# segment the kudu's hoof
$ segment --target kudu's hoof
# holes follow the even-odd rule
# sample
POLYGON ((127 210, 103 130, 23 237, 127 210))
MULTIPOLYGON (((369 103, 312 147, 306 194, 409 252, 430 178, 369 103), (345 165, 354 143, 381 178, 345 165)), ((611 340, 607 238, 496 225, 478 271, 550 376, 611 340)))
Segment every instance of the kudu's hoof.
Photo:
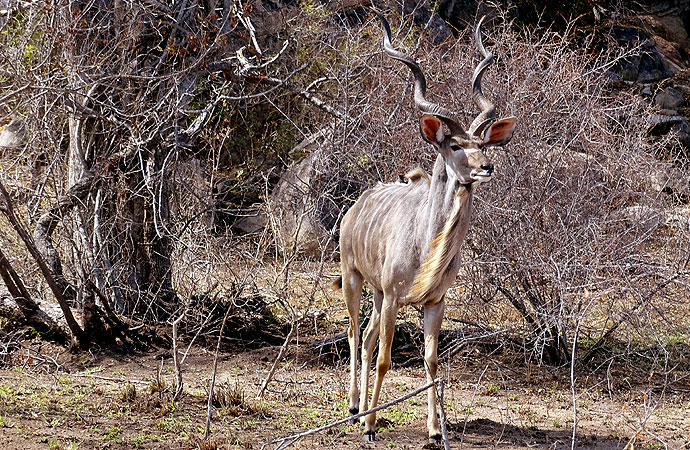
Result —
POLYGON ((367 442, 371 442, 375 441, 375 432, 373 431, 368 431, 364 433, 363 437, 363 441, 367 442))
POLYGON ((429 443, 432 444, 437 445, 441 445, 442 441, 442 436, 440 435, 429 436, 429 443))
MULTIPOLYGON (((359 409, 357 408, 350 408, 349 411, 350 415, 353 416, 359 413, 359 409)), ((353 418, 349 420, 349 422, 352 426, 353 425, 357 423, 357 419, 353 418)))

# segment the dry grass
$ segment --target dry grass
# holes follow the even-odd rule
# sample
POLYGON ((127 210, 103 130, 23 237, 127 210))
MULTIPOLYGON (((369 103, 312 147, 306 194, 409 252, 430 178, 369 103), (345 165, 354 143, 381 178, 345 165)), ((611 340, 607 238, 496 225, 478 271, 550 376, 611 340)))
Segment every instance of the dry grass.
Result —
POLYGON ((266 420, 269 416, 270 408, 268 404, 254 398, 249 398, 243 387, 238 383, 231 383, 227 382, 216 386, 213 393, 213 405, 221 410, 221 414, 226 414, 230 416, 245 416, 247 415, 256 416, 266 420))

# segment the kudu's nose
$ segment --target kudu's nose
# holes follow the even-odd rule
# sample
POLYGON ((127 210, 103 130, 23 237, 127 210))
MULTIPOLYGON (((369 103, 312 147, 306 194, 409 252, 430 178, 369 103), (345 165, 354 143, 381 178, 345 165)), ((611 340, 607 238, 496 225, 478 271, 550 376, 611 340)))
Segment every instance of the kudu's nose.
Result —
POLYGON ((481 165, 481 169, 485 171, 490 175, 493 173, 494 169, 494 165, 492 164, 483 164, 485 165, 481 165))

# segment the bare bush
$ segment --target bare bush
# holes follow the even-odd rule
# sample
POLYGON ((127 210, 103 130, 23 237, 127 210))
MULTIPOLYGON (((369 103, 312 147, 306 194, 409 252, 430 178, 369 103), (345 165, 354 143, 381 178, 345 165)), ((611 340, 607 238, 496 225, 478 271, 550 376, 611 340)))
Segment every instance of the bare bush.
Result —
MULTIPOLYGON (((613 84, 610 71, 620 59, 635 55, 641 48, 600 50, 574 47, 569 39, 554 32, 518 30, 506 15, 498 17, 488 35, 500 69, 487 73, 486 94, 506 109, 499 114, 519 117, 519 131, 506 152, 494 152, 498 176, 478 196, 464 269, 458 283, 455 314, 472 323, 497 324, 523 338, 526 361, 561 363, 570 361, 577 328, 584 351, 578 355, 589 361, 600 346, 617 347, 616 341, 649 342, 650 336, 676 335, 688 326, 673 315, 680 305, 686 305, 688 266, 686 212, 654 174, 688 169, 685 163, 662 150, 672 144, 672 136, 659 140, 648 135, 645 117, 651 113, 633 88, 613 84)), ((391 70, 376 44, 358 37, 378 34, 377 23, 367 23, 361 33, 351 35, 339 50, 340 59, 350 60, 343 69, 366 67, 359 77, 333 77, 350 81, 351 87, 333 82, 339 98, 351 105, 348 114, 357 119, 357 133, 336 129, 332 147, 322 157, 360 187, 382 180, 392 181, 419 163, 427 168, 433 156, 418 137, 415 112, 407 95, 410 83, 404 70, 391 70), (367 86, 365 107, 359 108, 357 90, 367 86)), ((398 21, 398 41, 404 42, 429 70, 431 98, 469 117, 472 110, 467 84, 476 55, 464 36, 433 49, 403 21, 398 21)))
MULTIPOLYGON (((209 326, 214 301, 232 307, 259 296, 271 313, 288 322, 287 336, 298 340, 300 326, 311 326, 329 295, 323 287, 337 237, 337 222, 361 190, 379 181, 394 181, 417 165, 430 169, 434 155, 419 137, 408 72, 383 57, 378 24, 360 12, 348 14, 308 1, 284 17, 275 36, 252 35, 250 20, 278 23, 264 12, 242 12, 225 5, 195 4, 189 11, 136 1, 114 8, 59 2, 44 11, 22 4, 3 26, 0 75, 3 124, 22 117, 26 143, 2 149, 3 178, 24 228, 35 231, 53 274, 62 274, 69 307, 83 306, 91 281, 120 315, 145 323, 170 319, 185 310, 190 335, 217 333, 218 321, 209 326), (302 160, 310 152, 314 182, 305 191, 294 217, 312 217, 332 239, 315 243, 314 259, 308 260, 271 226, 246 234, 236 232, 241 217, 276 211, 268 200, 282 170, 302 160), (306 147, 296 144, 321 135, 306 147)), ((671 171, 687 176, 687 162, 664 150, 672 143, 647 136, 646 108, 632 89, 613 87, 607 72, 626 49, 602 55, 550 31, 521 29, 500 11, 487 28, 487 44, 498 57, 497 68, 486 73, 485 94, 504 108, 498 114, 518 116, 518 131, 506 152, 495 151, 496 177, 476 198, 474 224, 466 246, 466 262, 455 290, 448 294, 450 316, 494 333, 509 332, 522 341, 526 361, 563 363, 571 358, 577 330, 583 360, 595 359, 600 348, 653 342, 668 350, 667 336, 682 336, 687 328, 677 313, 687 306, 688 222, 680 196, 669 196, 659 175, 671 171)), ((436 47, 407 18, 390 14, 397 45, 427 68, 430 98, 469 120, 475 113, 469 94, 470 73, 478 58, 464 30, 436 47)), ((27 258, 27 246, 7 227, 2 227, 3 262, 25 283, 25 297, 50 298, 45 276, 27 258)))
MULTIPOLYGON (((217 213, 213 192, 225 176, 217 165, 222 158, 206 146, 214 143, 209 137, 220 130, 225 140, 234 129, 226 129, 241 107, 246 108, 272 88, 248 81, 258 71, 269 66, 275 76, 281 73, 282 66, 272 66, 288 46, 259 44, 243 5, 207 3, 175 4, 136 2, 127 4, 58 2, 48 5, 10 2, 7 18, 2 20, 0 82, 3 91, 0 123, 23 123, 24 146, 14 143, 3 150, 3 182, 10 186, 1 208, 23 240, 6 259, 5 267, 31 252, 42 273, 38 276, 32 265, 27 276, 37 298, 50 295, 40 284, 45 279, 68 320, 73 307, 82 307, 93 295, 92 285, 105 295, 103 308, 146 323, 167 319, 181 304, 174 281, 172 255, 197 253, 193 237, 214 230, 217 213)), ((90 338, 70 322, 70 328, 85 348, 90 338)), ((102 313, 89 315, 95 322, 86 325, 98 331, 102 313)), ((9 232, 3 238, 5 244, 18 239, 9 232)), ((200 286, 197 292, 206 293, 209 286, 200 286)))
MULTIPOLYGON (((0 183, 8 189, 0 202, 0 274, 9 289, 0 299, 12 299, 26 320, 62 322, 72 309, 92 311, 92 334, 112 346, 140 323, 175 322, 187 343, 175 349, 176 387, 181 392, 184 361, 196 342, 213 343, 225 320, 227 333, 220 340, 227 349, 268 344, 276 347, 271 369, 257 373, 259 394, 273 394, 271 382, 287 369, 279 363, 308 338, 344 332, 343 308, 328 290, 339 220, 363 189, 381 181, 395 181, 418 165, 430 170, 435 154, 420 138, 408 71, 383 56, 380 25, 361 10, 345 11, 310 0, 273 17, 263 10, 241 11, 239 3, 154 2, 98 3, 57 1, 50 4, 13 3, 0 27, 0 126, 22 130, 0 150, 0 183), (292 211, 297 224, 308 218, 322 227, 309 259, 281 233, 274 187, 284 170, 310 156, 310 177, 292 211), (63 295, 64 309, 47 320, 35 313, 63 295), (239 226, 243 218, 267 214, 268 225, 248 231, 239 226), (30 252, 35 242, 46 268, 30 252), (261 22, 271 33, 251 32, 261 22)), ((648 379, 650 392, 680 365, 687 365, 689 222, 685 195, 671 187, 670 176, 688 179, 687 159, 674 147, 673 136, 658 138, 647 134, 649 109, 631 86, 612 83, 608 72, 617 61, 641 49, 612 49, 606 54, 549 30, 520 28, 501 10, 486 25, 486 44, 499 59, 484 79, 485 94, 499 106, 498 116, 518 116, 517 132, 506 151, 495 151, 496 176, 476 195, 473 226, 465 244, 465 265, 447 300, 447 335, 458 339, 442 346, 450 357, 472 337, 491 337, 491 348, 516 347, 528 363, 570 363, 574 406, 577 362, 597 368, 619 362, 632 371, 639 361, 661 369, 648 379)), ((396 46, 419 60, 429 83, 428 97, 467 120, 475 116, 468 81, 479 57, 463 29, 442 44, 432 45, 426 31, 390 12, 396 46)), ((220 384, 216 397, 221 408, 254 413, 249 389, 220 384)), ((7 365, 19 345, 15 336, 3 336, 2 362, 7 365)), ((641 423, 653 413, 663 393, 644 405, 641 423)), ((77 314, 77 327, 85 327, 83 315, 77 314)))
POLYGON ((670 169, 675 161, 656 161, 655 156, 664 142, 650 142, 644 122, 645 109, 639 98, 631 93, 612 89, 608 70, 615 59, 625 55, 588 55, 586 50, 571 50, 566 42, 549 33, 538 38, 532 34, 513 35, 505 25, 497 30, 498 53, 505 55, 506 70, 510 70, 507 101, 522 120, 520 138, 501 159, 501 182, 493 184, 490 194, 481 198, 476 210, 478 226, 472 238, 472 263, 468 269, 474 292, 484 301, 507 300, 520 314, 533 338, 528 359, 568 362, 577 321, 584 320, 579 332, 598 345, 609 331, 613 317, 650 313, 658 307, 666 308, 665 294, 677 293, 679 302, 686 298, 678 279, 687 277, 687 252, 678 248, 678 236, 688 232, 664 222, 674 205, 663 192, 654 189, 650 174, 654 165, 663 165, 670 169))

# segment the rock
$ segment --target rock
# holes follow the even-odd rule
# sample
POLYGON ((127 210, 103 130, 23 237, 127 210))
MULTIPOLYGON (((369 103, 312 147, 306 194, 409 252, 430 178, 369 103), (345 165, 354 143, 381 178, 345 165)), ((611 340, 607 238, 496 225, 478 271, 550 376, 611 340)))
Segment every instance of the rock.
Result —
POLYGON ((663 110, 676 111, 685 104, 685 99, 682 93, 678 90, 671 86, 667 86, 667 87, 657 93, 654 100, 657 107, 663 110))
POLYGON ((323 182, 324 173, 319 170, 318 163, 318 153, 313 153, 291 167, 285 172, 273 190, 268 206, 268 215, 278 246, 282 253, 289 253, 293 250, 311 257, 319 257, 324 249, 328 251, 333 249, 332 232, 321 219, 319 209, 317 205, 317 200, 320 195, 320 186, 323 182))
POLYGON ((412 16, 414 23, 423 28, 428 34, 429 39, 435 46, 440 44, 453 35, 445 20, 437 11, 437 7, 436 3, 426 0, 405 0, 403 3, 403 14, 412 16))
POLYGON ((439 45, 443 42, 452 37, 452 33, 450 29, 444 20, 440 15, 435 12, 433 12, 430 18, 427 22, 424 30, 428 32, 430 41, 435 45, 439 45))
POLYGON ((673 73, 687 67, 687 59, 684 55, 684 51, 677 46, 677 44, 668 41, 658 36, 654 36, 653 38, 656 44, 658 50, 664 59, 667 66, 673 73))
POLYGON ((672 132, 677 136, 680 143, 685 146, 690 146, 690 122, 685 117, 678 115, 652 114, 646 118, 648 126, 648 134, 652 136, 662 136, 672 132))
POLYGON ((677 115, 652 114, 645 118, 648 126, 648 131, 650 135, 659 136, 665 134, 670 130, 670 126, 674 124, 679 123, 686 120, 683 116, 677 115))
POLYGON ((662 54, 679 69, 688 68, 688 53, 687 49, 690 48, 690 40, 682 12, 678 9, 671 8, 665 11, 660 11, 656 14, 644 15, 639 17, 640 23, 653 37, 662 54))
POLYGON ((241 216, 237 216, 235 221, 233 224, 233 229, 237 229, 244 233, 251 234, 259 232, 264 229, 268 222, 268 218, 264 210, 260 206, 256 205, 248 210, 241 216))
POLYGON ((642 84, 657 81, 671 77, 673 73, 664 62, 664 60, 659 51, 654 47, 650 49, 640 57, 639 68, 636 82, 642 84))
POLYGON ((27 144, 28 140, 26 128, 22 119, 14 118, 11 122, 4 127, 0 132, 0 148, 21 149, 27 144))
POLYGON ((330 129, 325 132, 318 132, 296 147, 292 154, 310 152, 307 156, 287 169, 273 190, 267 205, 268 219, 274 233, 279 250, 285 254, 291 253, 293 249, 307 257, 320 258, 323 254, 328 258, 335 248, 338 237, 338 221, 359 193, 359 186, 337 173, 342 168, 329 156, 333 154, 330 129))
POLYGON ((630 223, 630 225, 642 227, 644 230, 650 231, 665 225, 666 223, 666 219, 664 212, 648 206, 637 205, 635 206, 626 207, 617 211, 617 216, 621 219, 630 223))
POLYGON ((658 163, 650 166, 649 171, 648 181, 650 189, 656 192, 663 192, 678 200, 686 199, 690 199, 690 181, 683 170, 675 166, 671 163, 658 163))
POLYGON ((612 70, 617 75, 621 81, 632 81, 640 84, 644 84, 661 80, 672 76, 673 72, 667 67, 661 54, 657 48, 655 41, 643 30, 637 27, 621 26, 614 26, 611 30, 611 36, 621 47, 632 50, 639 46, 639 52, 635 55, 618 61, 612 70))
POLYGON ((611 31, 611 36, 624 48, 633 49, 639 45, 640 49, 639 56, 629 58, 618 64, 617 72, 623 80, 635 81, 639 83, 652 82, 667 78, 672 74, 690 67, 690 38, 688 30, 688 19, 690 12, 687 2, 658 2, 655 8, 646 8, 646 12, 629 18, 626 26, 614 26, 611 31))
POLYGON ((663 211, 647 206, 642 206, 638 205, 624 208, 618 211, 618 216, 624 220, 630 222, 630 225, 635 225, 643 228, 648 231, 663 227, 668 227, 681 230, 687 230, 690 225, 690 208, 686 207, 678 207, 663 211))

